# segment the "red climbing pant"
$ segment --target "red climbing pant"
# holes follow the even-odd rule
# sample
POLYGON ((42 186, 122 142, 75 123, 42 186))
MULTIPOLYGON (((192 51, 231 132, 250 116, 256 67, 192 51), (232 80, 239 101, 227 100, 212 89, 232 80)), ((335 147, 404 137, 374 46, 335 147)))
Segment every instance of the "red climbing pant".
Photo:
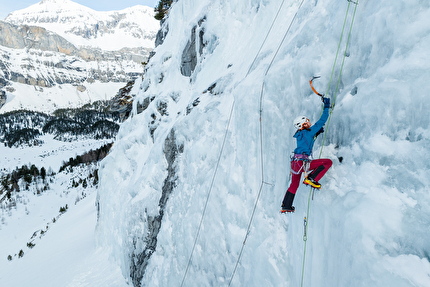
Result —
MULTIPOLYGON (((310 161, 309 172, 310 172, 309 177, 313 179, 318 182, 324 175, 332 165, 332 161, 329 159, 318 159, 310 161)), ((301 178, 301 175, 305 168, 303 165, 304 161, 302 160, 293 160, 291 163, 292 174, 292 178, 291 183, 287 191, 288 192, 295 194, 299 186, 301 178)))

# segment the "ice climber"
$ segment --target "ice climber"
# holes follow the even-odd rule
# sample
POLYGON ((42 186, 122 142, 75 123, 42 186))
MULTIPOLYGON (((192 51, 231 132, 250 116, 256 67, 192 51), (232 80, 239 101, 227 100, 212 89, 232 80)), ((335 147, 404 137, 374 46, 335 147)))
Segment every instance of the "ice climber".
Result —
POLYGON ((308 118, 304 116, 297 117, 293 122, 294 126, 297 130, 293 137, 296 138, 297 143, 297 147, 294 151, 294 155, 291 161, 291 171, 292 175, 291 180, 291 184, 287 190, 282 203, 281 210, 282 213, 295 211, 295 209, 292 205, 296 192, 299 186, 302 172, 306 173, 303 183, 317 189, 322 188, 318 181, 319 181, 332 165, 332 161, 329 159, 312 159, 312 150, 316 137, 323 132, 323 127, 329 116, 330 100, 329 98, 323 98, 324 107, 323 112, 319 120, 312 126, 308 118))

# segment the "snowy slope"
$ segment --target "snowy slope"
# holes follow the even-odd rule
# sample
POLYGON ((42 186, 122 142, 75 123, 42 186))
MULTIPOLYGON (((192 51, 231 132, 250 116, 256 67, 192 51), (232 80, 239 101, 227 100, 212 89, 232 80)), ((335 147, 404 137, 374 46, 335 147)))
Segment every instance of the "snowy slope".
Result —
POLYGON ((69 0, 44 0, 25 9, 12 12, 6 17, 5 21, 18 25, 30 25, 43 27, 60 35, 77 47, 89 46, 93 47, 97 47, 103 50, 110 51, 120 50, 125 47, 129 48, 138 47, 154 48, 154 43, 155 35, 159 27, 159 22, 153 16, 154 12, 153 8, 139 5, 118 11, 96 11, 84 6, 69 0))
POLYGON ((115 83, 111 82, 107 83, 96 82, 89 84, 85 83, 86 90, 84 92, 80 92, 77 87, 71 84, 58 85, 50 88, 41 88, 18 83, 14 83, 10 86, 14 87, 14 92, 6 92, 7 100, 1 111, 3 113, 21 109, 34 110, 47 113, 51 113, 60 108, 78 108, 85 104, 94 102, 95 101, 103 101, 108 100, 115 96, 116 92, 121 88, 125 86, 125 83, 115 83))
POLYGON ((42 195, 21 195, 19 204, 8 211, 2 208, 1 216, 3 220, 0 226, 0 235, 2 246, 0 250, 1 261, 0 283, 4 286, 117 286, 127 286, 122 276, 118 266, 109 261, 109 256, 104 250, 95 247, 94 233, 97 216, 94 204, 96 191, 93 187, 70 191, 67 186, 70 176, 60 176, 51 186, 54 191, 50 190, 42 195), (63 214, 59 214, 59 208, 68 204, 68 210, 63 214), (25 251, 22 259, 17 256, 20 250, 25 251), (29 242, 35 245, 32 249, 26 246, 29 242), (6 259, 9 255, 13 256, 11 262, 6 259), (23 269, 26 274, 22 276, 23 269), (82 198, 77 202, 76 198, 82 198))
POLYGON ((13 201, 4 200, 3 187, 0 199, 0 286, 32 286, 127 286, 118 266, 109 260, 109 255, 106 251, 95 246, 95 229, 97 218, 97 209, 95 205, 96 187, 90 183, 85 189, 81 183, 76 187, 72 187, 72 182, 87 178, 89 173, 93 173, 98 166, 94 164, 80 166, 73 169, 57 173, 61 165, 71 157, 82 154, 92 149, 96 149, 107 142, 90 140, 71 142, 60 142, 52 139, 52 136, 45 136, 43 145, 36 147, 8 148, 1 146, 0 150, 1 176, 23 165, 34 164, 37 168, 45 167, 49 175, 52 171, 58 174, 51 176, 47 175, 45 183, 41 179, 32 181, 27 191, 24 182, 20 182, 21 192, 11 194, 13 201), (60 207, 68 205, 67 211, 62 215, 59 211, 60 207), (49 186, 47 190, 37 193, 45 186, 49 186), (21 249, 24 253, 21 259, 18 254, 21 249), (29 242, 35 246, 31 248, 27 246, 29 242), (8 260, 9 255, 12 260, 8 260))
MULTIPOLYGON (((288 215, 279 215, 280 205, 289 179, 289 157, 295 146, 292 120, 299 115, 307 115, 314 124, 321 112, 321 102, 311 90, 308 81, 312 75, 322 75, 315 83, 316 89, 326 93, 348 5, 348 19, 339 55, 343 55, 354 8, 352 2, 331 0, 307 1, 298 9, 302 1, 240 0, 181 0, 173 4, 164 28, 168 32, 163 44, 156 49, 136 100, 153 99, 146 110, 134 116, 121 126, 117 141, 102 166, 99 196, 101 211, 97 235, 100 246, 110 248, 125 277, 137 286, 300 286, 303 277, 304 286, 430 286, 429 240, 430 204, 426 175, 430 172, 429 155, 430 132, 428 111, 430 106, 425 88, 430 74, 430 4, 426 1, 361 1, 358 6, 330 125, 326 124, 327 136, 321 156, 333 159, 334 165, 322 181, 323 188, 310 203, 305 264, 302 271, 304 249, 303 232, 309 194, 309 188, 300 187, 295 199, 296 213, 288 215), (181 75, 182 55, 193 34, 198 35, 196 42, 197 64, 190 77, 181 75), (270 30, 279 8, 279 14, 270 30)), ((328 93, 333 102, 342 60, 339 56, 328 93)), ((322 142, 318 139, 313 155, 318 158, 322 142)))
POLYGON ((53 135, 45 135, 40 138, 45 143, 39 146, 15 148, 9 148, 4 146, 0 146, 0 152, 1 156, 0 159, 2 166, 2 170, 10 172, 16 168, 29 163, 34 164, 39 168, 44 167, 48 170, 52 168, 52 171, 57 172, 61 166, 71 158, 81 155, 92 149, 96 149, 105 144, 113 140, 95 140, 91 139, 82 141, 68 142, 64 142, 57 140, 55 140, 53 135))

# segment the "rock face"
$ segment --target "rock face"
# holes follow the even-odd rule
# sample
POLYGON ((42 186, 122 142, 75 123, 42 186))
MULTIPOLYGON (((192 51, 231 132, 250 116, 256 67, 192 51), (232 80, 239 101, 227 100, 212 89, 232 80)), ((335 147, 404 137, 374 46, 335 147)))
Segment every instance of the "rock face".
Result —
POLYGON ((0 45, 6 47, 16 49, 22 49, 27 48, 36 49, 44 51, 50 51, 63 53, 67 55, 78 55, 78 50, 72 44, 56 34, 49 32, 45 29, 40 27, 23 25, 24 26, 18 26, 10 24, 6 22, 0 21, 0 45))
POLYGON ((136 95, 131 94, 131 90, 133 86, 135 83, 134 79, 133 81, 128 82, 126 86, 120 89, 116 95, 110 100, 109 109, 113 111, 118 112, 122 121, 129 117, 130 113, 132 109, 133 97, 136 95))
POLYGON ((148 216, 146 220, 148 225, 148 232, 146 238, 144 239, 145 243, 145 247, 143 251, 139 253, 133 253, 131 256, 130 277, 132 278, 133 286, 137 287, 141 287, 141 281, 145 273, 146 268, 152 255, 155 251, 157 246, 157 237, 160 231, 161 225, 165 210, 165 207, 170 195, 176 186, 176 182, 178 177, 177 174, 176 160, 178 153, 183 153, 183 146, 178 144, 176 141, 175 131, 173 128, 165 140, 163 151, 168 165, 167 172, 167 176, 164 180, 162 188, 162 195, 159 201, 159 214, 155 216, 148 216))
POLYGON ((195 68, 197 64, 197 51, 201 56, 205 44, 203 40, 203 37, 205 29, 202 26, 206 18, 202 18, 197 25, 193 27, 191 33, 191 37, 182 53, 181 74, 189 77, 193 73, 195 68), (198 44, 198 46, 195 45, 198 44))
POLYGON ((157 32, 155 42, 155 48, 163 43, 165 38, 169 31, 169 27, 165 20, 166 19, 164 19, 160 21, 160 25, 161 27, 159 31, 157 32))
POLYGON ((5 104, 6 100, 7 99, 6 94, 5 92, 0 90, 0 108, 5 104))

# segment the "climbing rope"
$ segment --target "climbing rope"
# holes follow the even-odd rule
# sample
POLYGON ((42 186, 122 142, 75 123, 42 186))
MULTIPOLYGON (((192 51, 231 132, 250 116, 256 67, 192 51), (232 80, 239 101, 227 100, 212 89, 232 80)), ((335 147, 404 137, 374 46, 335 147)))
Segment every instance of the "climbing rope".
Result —
MULTIPOLYGON (((264 172, 263 149, 263 142, 262 113, 263 109, 262 108, 262 103, 264 91, 264 79, 263 81, 260 96, 260 101, 259 105, 260 109, 260 143, 261 176, 261 182, 260 186, 251 216, 249 221, 247 230, 238 258, 228 286, 231 286, 234 277, 239 263, 242 256, 245 245, 250 232, 251 227, 255 213, 259 200, 264 185, 273 185, 268 183, 264 180, 264 172)), ((301 7, 305 0, 302 0, 284 35, 269 65, 264 74, 264 77, 266 77, 274 61, 277 56, 279 51, 283 44, 301 7)), ((281 9, 282 5, 278 8, 281 9)), ((279 11, 278 9, 278 15, 279 11)))
MULTIPOLYGON (((338 55, 343 37, 348 15, 350 5, 352 2, 355 6, 351 22, 348 36, 341 66, 339 74, 338 80, 333 99, 333 103, 332 108, 330 112, 321 148, 319 155, 319 159, 321 157, 330 121, 335 104, 336 99, 340 81, 344 65, 344 63, 348 47, 353 25, 355 19, 356 11, 359 2, 353 2, 355 1, 348 0, 348 5, 339 42, 334 62, 326 94, 328 94, 338 56, 338 55)), ((307 243, 307 239, 309 219, 310 207, 311 194, 313 189, 311 187, 308 198, 307 211, 306 216, 304 220, 304 238, 303 236, 304 244, 304 248, 302 269, 301 282, 301 287, 303 287, 304 279, 305 264, 307 243)))
MULTIPOLYGON (((185 281, 191 262, 192 258, 199 236, 209 200, 213 187, 218 169, 221 157, 222 156, 226 140, 229 129, 232 116, 234 109, 235 101, 233 101, 226 130, 225 133, 220 153, 212 179, 208 194, 206 200, 202 213, 199 225, 195 238, 191 253, 188 262, 181 284, 182 287, 185 281)), ((277 11, 277 13, 264 39, 245 76, 244 79, 248 76, 252 68, 264 45, 277 19, 284 4, 285 0, 283 0, 277 11)), ((258 195, 257 200, 253 210, 251 218, 253 217, 256 209, 257 204, 264 182, 264 180, 261 186, 258 195)), ((232 276, 229 285, 229 287, 232 281, 239 262, 239 259, 238 259, 232 276)), ((245 238, 239 257, 240 258, 243 251, 243 247, 247 239, 245 238)), ((251 219, 248 228, 247 234, 249 234, 250 227, 252 220, 251 219)))
POLYGON ((261 45, 253 61, 250 66, 246 75, 245 78, 248 76, 255 62, 263 47, 273 27, 275 22, 279 15, 283 5, 284 5, 285 0, 283 0, 279 8, 278 8, 276 16, 275 16, 269 29, 264 40, 261 45))
POLYGON ((212 179, 208 194, 206 200, 203 210, 199 225, 192 249, 186 269, 183 278, 181 285, 182 287, 183 285, 190 266, 192 258, 197 242, 201 229, 203 221, 207 208, 209 200, 213 187, 218 169, 225 145, 230 125, 235 103, 233 100, 226 130, 225 133, 219 157, 218 158, 216 166, 212 179))
MULTIPOLYGON (((329 117, 327 124, 327 128, 324 134, 323 142, 322 145, 319 156, 320 158, 323 149, 327 133, 327 132, 330 122, 337 95, 340 83, 342 73, 346 56, 347 50, 349 46, 349 42, 355 17, 358 4, 358 2, 356 2, 349 0, 348 3, 349 1, 348 7, 351 3, 355 4, 355 7, 352 20, 351 23, 348 36, 344 54, 339 75, 335 92, 333 99, 333 107, 330 112, 329 117)), ((328 94, 328 89, 327 92, 328 94)))

